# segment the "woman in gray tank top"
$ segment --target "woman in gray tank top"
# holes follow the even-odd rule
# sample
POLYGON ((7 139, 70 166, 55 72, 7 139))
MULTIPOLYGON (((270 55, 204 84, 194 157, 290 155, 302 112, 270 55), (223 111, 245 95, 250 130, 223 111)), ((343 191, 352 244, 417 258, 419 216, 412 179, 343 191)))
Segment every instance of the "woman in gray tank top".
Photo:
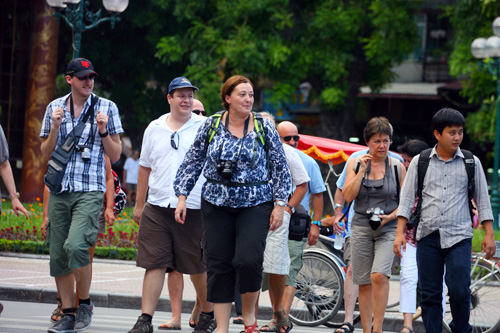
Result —
POLYGON ((406 173, 403 164, 398 160, 388 156, 389 147, 392 142, 393 129, 386 117, 375 117, 368 122, 364 130, 364 138, 369 149, 368 153, 350 161, 347 170, 346 181, 342 192, 347 202, 355 199, 354 206, 355 213, 352 221, 351 240, 353 283, 359 285, 359 301, 361 320, 364 332, 382 332, 382 326, 389 293, 389 280, 393 258, 393 244, 397 223, 398 192, 406 173), (396 184, 398 179, 401 184, 396 184))

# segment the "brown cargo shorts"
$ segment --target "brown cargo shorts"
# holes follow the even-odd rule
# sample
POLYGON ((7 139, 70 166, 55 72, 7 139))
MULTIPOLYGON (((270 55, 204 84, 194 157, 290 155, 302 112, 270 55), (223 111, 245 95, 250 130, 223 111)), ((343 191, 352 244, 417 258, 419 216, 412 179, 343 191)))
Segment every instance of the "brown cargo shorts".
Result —
POLYGON ((206 265, 203 253, 203 233, 201 217, 201 210, 195 209, 187 209, 185 224, 181 224, 175 221, 175 208, 168 208, 152 205, 147 203, 143 211, 139 228, 138 241, 138 253, 136 265, 145 269, 166 268, 167 273, 174 270, 184 274, 197 274, 206 272, 206 265))

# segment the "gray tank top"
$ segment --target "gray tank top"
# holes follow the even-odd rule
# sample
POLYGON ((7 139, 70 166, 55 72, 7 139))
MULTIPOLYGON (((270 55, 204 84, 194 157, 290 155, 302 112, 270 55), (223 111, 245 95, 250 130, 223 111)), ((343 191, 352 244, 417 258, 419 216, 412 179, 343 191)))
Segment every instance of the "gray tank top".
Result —
MULTIPOLYGON (((392 169, 389 165, 389 159, 386 157, 385 170, 385 176, 381 179, 372 180, 366 178, 367 174, 364 175, 359 192, 354 203, 354 209, 355 213, 352 221, 352 225, 367 227, 370 227, 369 221, 369 217, 366 212, 370 208, 374 208, 378 207, 384 211, 384 215, 387 215, 393 212, 398 207, 397 196, 397 188, 394 179, 392 176, 392 169)), ((394 219, 381 228, 392 227, 397 226, 397 219, 394 219)), ((367 171, 369 173, 369 167, 367 171)))

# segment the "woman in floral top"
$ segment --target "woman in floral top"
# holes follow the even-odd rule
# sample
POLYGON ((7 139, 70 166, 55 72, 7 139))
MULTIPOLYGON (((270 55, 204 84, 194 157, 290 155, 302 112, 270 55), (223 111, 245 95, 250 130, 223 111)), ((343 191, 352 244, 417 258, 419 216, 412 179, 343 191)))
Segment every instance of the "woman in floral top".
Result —
POLYGON ((213 302, 219 332, 228 332, 230 314, 236 282, 242 295, 244 324, 246 332, 258 332, 254 310, 262 281, 262 267, 266 236, 269 229, 274 230, 282 225, 284 210, 284 205, 291 191, 291 178, 280 139, 276 130, 269 120, 264 119, 265 147, 264 147, 254 126, 254 116, 251 112, 254 100, 253 86, 250 80, 242 76, 233 76, 226 81, 221 90, 222 104, 226 110, 211 140, 208 139, 213 116, 208 119, 200 129, 178 172, 173 186, 179 201, 175 213, 177 222, 183 223, 186 214, 185 201, 202 171, 207 180, 202 189, 202 214, 205 242, 204 250, 207 262, 208 276, 208 301, 213 302))

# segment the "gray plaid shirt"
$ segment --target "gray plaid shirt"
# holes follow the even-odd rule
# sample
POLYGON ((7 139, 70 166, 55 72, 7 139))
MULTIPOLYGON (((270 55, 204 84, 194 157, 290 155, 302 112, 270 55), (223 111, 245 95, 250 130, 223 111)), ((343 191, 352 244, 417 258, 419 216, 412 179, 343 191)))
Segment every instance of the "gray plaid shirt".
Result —
MULTIPOLYGON (((417 230, 417 241, 439 229, 441 248, 448 248, 464 239, 473 237, 473 233, 469 211, 467 186, 468 178, 463 160, 464 156, 459 147, 453 158, 446 162, 438 157, 435 146, 430 155, 429 166, 425 176, 422 194, 423 198, 422 205, 420 223, 417 230)), ((417 174, 419 155, 416 155, 410 164, 401 192, 400 204, 398 210, 398 216, 409 218, 414 206, 418 180, 417 174)), ((474 156, 475 164, 475 190, 473 195, 479 214, 479 218, 481 222, 493 220, 493 216, 489 199, 487 184, 484 172, 481 163, 478 158, 474 156)))
MULTIPOLYGON (((94 109, 93 127, 94 141, 92 147, 90 160, 84 162, 81 152, 74 152, 67 165, 66 172, 62 181, 62 191, 77 192, 106 191, 105 178, 105 167, 104 150, 95 119, 98 111, 105 114, 109 117, 107 128, 110 135, 121 134, 123 130, 117 107, 115 103, 107 99, 100 97, 94 109)), ((72 119, 70 111, 67 106, 67 101, 70 95, 69 94, 51 102, 47 107, 42 126, 40 136, 45 139, 49 135, 52 123, 52 111, 59 107, 63 108, 64 112, 63 120, 60 129, 56 148, 61 145, 66 137, 83 117, 90 107, 93 94, 88 99, 85 103, 84 109, 78 119, 72 119)), ((86 125, 79 143, 80 145, 84 145, 89 137, 91 129, 91 120, 87 120, 86 125)), ((92 140, 87 141, 90 144, 92 140)))

